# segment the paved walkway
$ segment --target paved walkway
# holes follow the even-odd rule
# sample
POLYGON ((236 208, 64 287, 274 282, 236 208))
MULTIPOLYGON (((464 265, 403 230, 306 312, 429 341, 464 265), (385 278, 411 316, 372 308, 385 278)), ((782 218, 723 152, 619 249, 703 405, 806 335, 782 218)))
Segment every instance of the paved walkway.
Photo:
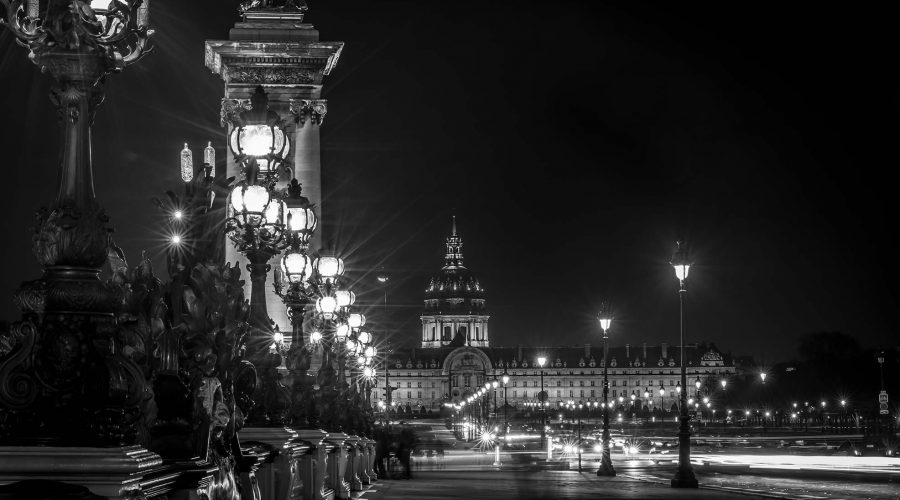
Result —
POLYGON ((430 500, 459 499, 473 500, 486 499, 494 500, 581 499, 623 498, 637 499, 736 499, 743 500, 765 497, 705 489, 684 490, 671 488, 666 485, 647 482, 621 476, 612 478, 599 477, 592 473, 580 473, 573 471, 486 471, 417 471, 412 480, 379 480, 372 488, 361 495, 362 500, 403 499, 430 500))

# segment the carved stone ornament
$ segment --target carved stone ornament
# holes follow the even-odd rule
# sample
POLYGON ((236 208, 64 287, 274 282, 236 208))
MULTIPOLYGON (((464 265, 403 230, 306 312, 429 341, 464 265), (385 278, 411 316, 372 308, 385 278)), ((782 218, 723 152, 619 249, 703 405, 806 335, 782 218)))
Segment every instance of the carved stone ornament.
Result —
POLYGON ((239 10, 243 13, 250 11, 264 11, 287 12, 305 12, 309 8, 304 0, 242 0, 239 6, 239 10))
POLYGON ((321 125, 327 113, 327 100, 292 100, 290 102, 290 111, 296 121, 301 127, 305 125, 308 120, 315 125, 321 125))
POLYGON ((242 121, 240 117, 241 113, 252 109, 251 103, 249 99, 236 99, 224 98, 221 103, 220 118, 221 127, 226 127, 230 125, 234 127, 242 125, 242 121))
POLYGON ((310 84, 314 82, 315 78, 315 72, 311 70, 303 68, 264 66, 266 67, 243 67, 229 68, 227 74, 227 82, 235 84, 248 84, 271 85, 286 84, 284 85, 305 84, 310 84))

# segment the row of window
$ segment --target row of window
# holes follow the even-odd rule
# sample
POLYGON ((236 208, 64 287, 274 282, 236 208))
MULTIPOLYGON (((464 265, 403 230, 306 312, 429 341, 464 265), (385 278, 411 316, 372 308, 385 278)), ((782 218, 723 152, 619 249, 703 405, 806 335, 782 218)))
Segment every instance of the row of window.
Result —
MULTIPOLYGON (((573 398, 577 397, 582 398, 588 397, 593 398, 597 397, 596 391, 592 389, 587 395, 585 390, 579 390, 579 393, 576 397, 575 390, 568 390, 568 397, 573 398)), ((622 397, 630 397, 630 394, 626 394, 627 391, 623 390, 619 394, 617 390, 611 390, 611 398, 622 397)), ((520 391, 513 389, 511 397, 514 399, 519 398, 520 391)), ((521 390, 521 398, 526 399, 530 396, 527 390, 521 390)), ((562 390, 556 390, 555 398, 560 398, 564 397, 562 390)), ((406 399, 412 399, 413 391, 405 391, 406 399)), ((423 391, 416 391, 416 399, 422 399, 423 395, 423 391)), ((675 399, 676 395, 676 391, 670 391, 668 397, 675 399)), ((436 399, 437 395, 435 391, 431 391, 430 395, 431 399, 436 399)), ((398 391, 394 397, 400 397, 403 393, 398 391)), ((536 398, 539 391, 535 391, 531 395, 536 398)), ((636 397, 640 400, 640 394, 636 397)), ((657 396, 654 394, 653 399, 657 396)))
MULTIPOLYGON (((473 377, 465 374, 462 378, 464 388, 471 388, 473 377)), ((611 381, 610 387, 615 387, 620 386, 624 387, 628 386, 628 379, 621 381, 620 385, 616 379, 611 381)), ((596 380, 587 381, 582 380, 578 382, 580 387, 589 386, 594 388, 596 380)), ((646 381, 650 386, 657 387, 661 385, 665 385, 663 380, 655 381, 646 381)), ((452 379, 453 387, 460 387, 459 382, 461 377, 453 375, 452 379)), ((476 382, 476 387, 481 387, 483 384, 483 377, 479 376, 475 378, 476 382)), ((645 387, 641 380, 638 380, 632 385, 636 387, 645 387)), ((668 386, 673 387, 677 384, 675 380, 668 380, 668 386)), ((518 387, 518 381, 511 381, 511 387, 518 387)), ((539 387, 539 381, 532 381, 532 387, 539 387)), ((562 387, 562 381, 556 380, 556 387, 562 387)), ((431 388, 436 388, 437 381, 431 381, 431 388)), ((422 388, 422 382, 417 380, 416 387, 422 388)), ((528 387, 528 381, 522 381, 522 387, 528 387)), ((412 388, 412 382, 406 382, 406 388, 412 388)), ((569 380, 569 387, 574 387, 574 381, 569 380)), ((402 384, 402 382, 398 382, 398 387, 402 384)), ((552 387, 548 382, 547 386, 552 387)))
MULTIPOLYGON (((544 377, 557 376, 572 376, 603 375, 602 370, 596 371, 591 369, 589 372, 581 371, 577 373, 573 372, 568 373, 560 371, 553 372, 545 371, 544 377)), ((397 370, 391 366, 391 376, 405 376, 409 377, 416 376, 420 377, 425 376, 438 376, 441 369, 436 369, 432 372, 420 372, 392 373, 397 370)), ((686 374, 695 376, 700 375, 715 375, 729 371, 723 367, 722 369, 711 371, 709 370, 701 371, 689 368, 686 374)), ((635 368, 630 370, 610 370, 608 375, 638 375, 643 373, 637 372, 635 368)), ((512 377, 517 376, 540 376, 539 370, 535 370, 529 373, 524 371, 520 373, 516 371, 509 372, 508 375, 512 377)), ((664 370, 651 370, 645 375, 676 375, 681 373, 677 370, 668 370, 668 373, 664 373, 664 370)), ((500 377, 503 372, 495 372, 493 376, 500 377)))

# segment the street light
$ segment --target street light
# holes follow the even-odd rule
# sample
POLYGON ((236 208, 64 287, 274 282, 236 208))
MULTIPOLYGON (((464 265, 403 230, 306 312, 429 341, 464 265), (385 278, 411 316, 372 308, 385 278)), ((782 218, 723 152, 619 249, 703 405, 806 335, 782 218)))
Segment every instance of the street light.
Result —
POLYGON ((509 430, 508 411, 507 390, 507 386, 510 379, 509 375, 505 371, 502 378, 504 397, 504 416, 505 430, 507 434, 509 430))
MULTIPOLYGON (((690 436, 689 419, 686 402, 686 391, 680 393, 681 403, 679 436, 679 458, 677 471, 671 482, 671 487, 688 488, 698 488, 698 483, 690 462, 690 436)), ((686 291, 685 282, 688 277, 690 265, 683 242, 679 241, 676 245, 676 250, 671 262, 679 283, 680 333, 680 347, 681 385, 686 387, 685 342, 685 325, 684 304, 686 291)))
POLYGON ((536 359, 540 368, 540 375, 541 391, 538 398, 541 406, 541 444, 542 450, 546 445, 546 411, 544 403, 545 396, 544 391, 543 368, 547 360, 545 356, 540 356, 536 359))
POLYGON ((767 377, 767 373, 763 372, 761 372, 760 375, 761 380, 764 385, 767 377))
POLYGON ((608 303, 603 301, 598 318, 602 330, 603 346, 603 373, 604 377, 603 384, 603 421, 602 440, 601 463, 597 471, 597 476, 615 476, 616 472, 611 462, 610 451, 609 411, 608 394, 609 389, 607 360, 608 354, 608 330, 611 325, 612 318, 608 303))

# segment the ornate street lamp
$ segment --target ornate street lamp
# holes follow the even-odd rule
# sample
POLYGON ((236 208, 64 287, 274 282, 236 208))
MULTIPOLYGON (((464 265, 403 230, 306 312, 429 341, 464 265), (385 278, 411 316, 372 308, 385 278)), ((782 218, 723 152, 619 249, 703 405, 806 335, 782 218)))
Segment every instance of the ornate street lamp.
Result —
POLYGON ((241 110, 235 110, 228 116, 233 126, 228 141, 232 153, 237 163, 244 163, 252 161, 258 164, 261 171, 266 174, 275 174, 290 152, 290 141, 284 131, 284 125, 278 114, 268 109, 268 98, 263 87, 259 85, 248 101, 240 102, 241 110))
POLYGON ((0 5, 1 22, 29 52, 30 60, 53 78, 50 98, 57 107, 64 139, 60 151, 58 191, 50 207, 39 212, 32 247, 44 274, 40 279, 21 284, 15 298, 26 319, 11 326, 11 339, 20 339, 16 356, 3 356, 0 368, 9 389, 0 391, 0 439, 6 443, 35 439, 46 445, 62 442, 89 446, 135 444, 146 382, 132 359, 117 348, 116 319, 127 290, 119 284, 99 279, 100 272, 112 248, 107 216, 94 194, 91 157, 91 128, 98 106, 103 102, 106 77, 139 60, 145 54, 152 30, 148 26, 149 0, 118 0, 115 10, 93 9, 83 2, 59 0, 42 4, 37 0, 4 0, 0 5))
MULTIPOLYGON (((681 405, 679 421, 680 425, 678 434, 679 440, 679 459, 677 471, 671 482, 671 487, 698 488, 698 483, 690 462, 690 430, 686 399, 688 391, 681 391, 680 396, 681 405)), ((679 283, 680 331, 680 344, 681 386, 686 387, 685 342, 685 328, 684 299, 686 292, 685 282, 686 282, 691 264, 688 258, 685 247, 680 240, 676 245, 676 250, 671 262, 679 283)))
POLYGON ((612 318, 608 303, 603 301, 598 317, 603 337, 603 373, 604 377, 603 384, 603 421, 602 442, 601 463, 597 471, 597 476, 615 476, 616 472, 611 462, 610 449, 609 410, 608 394, 609 390, 608 371, 608 331, 611 325, 612 318))

